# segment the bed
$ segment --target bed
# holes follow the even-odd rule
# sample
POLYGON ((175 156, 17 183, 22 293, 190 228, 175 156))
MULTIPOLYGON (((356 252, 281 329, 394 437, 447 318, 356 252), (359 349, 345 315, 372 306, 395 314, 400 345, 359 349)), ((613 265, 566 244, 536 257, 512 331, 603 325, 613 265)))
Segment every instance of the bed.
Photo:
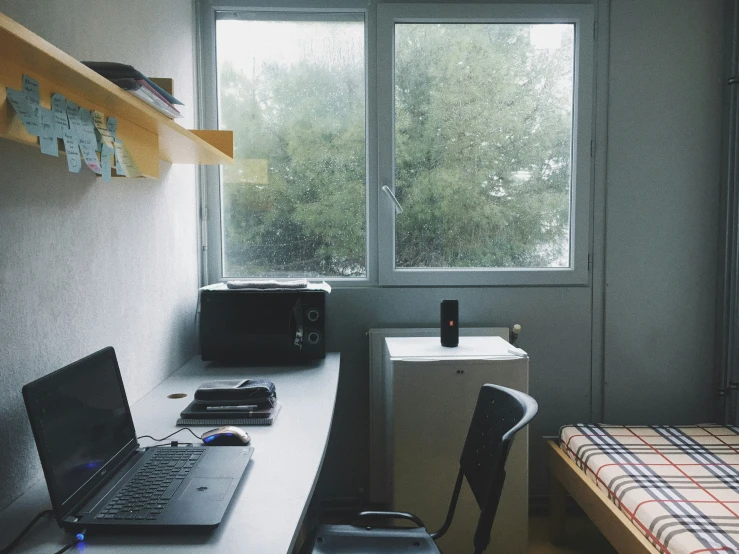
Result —
POLYGON ((739 428, 710 425, 684 426, 622 426, 582 424, 562 427, 558 443, 550 440, 549 463, 551 474, 550 534, 553 542, 563 542, 566 492, 570 493, 620 554, 655 554, 739 553, 739 428))

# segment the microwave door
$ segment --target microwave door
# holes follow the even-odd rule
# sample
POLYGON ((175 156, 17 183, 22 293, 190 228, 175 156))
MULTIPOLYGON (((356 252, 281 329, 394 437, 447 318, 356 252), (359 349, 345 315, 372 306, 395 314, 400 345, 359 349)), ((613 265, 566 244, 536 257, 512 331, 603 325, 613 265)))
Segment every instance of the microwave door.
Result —
POLYGON ((303 316, 302 301, 298 299, 292 311, 292 314, 290 330, 290 336, 294 336, 293 344, 298 350, 302 350, 304 332, 303 321, 303 316))

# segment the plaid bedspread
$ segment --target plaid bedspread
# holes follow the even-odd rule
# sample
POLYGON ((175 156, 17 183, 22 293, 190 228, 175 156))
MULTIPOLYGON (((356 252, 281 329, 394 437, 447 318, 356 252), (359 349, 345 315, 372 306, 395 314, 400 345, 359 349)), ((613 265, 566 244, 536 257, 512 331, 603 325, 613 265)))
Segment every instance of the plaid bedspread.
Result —
POLYGON ((656 547, 657 551, 670 554, 739 553, 739 428, 708 425, 674 427, 666 426, 583 425, 564 426, 560 433, 560 446, 656 547))

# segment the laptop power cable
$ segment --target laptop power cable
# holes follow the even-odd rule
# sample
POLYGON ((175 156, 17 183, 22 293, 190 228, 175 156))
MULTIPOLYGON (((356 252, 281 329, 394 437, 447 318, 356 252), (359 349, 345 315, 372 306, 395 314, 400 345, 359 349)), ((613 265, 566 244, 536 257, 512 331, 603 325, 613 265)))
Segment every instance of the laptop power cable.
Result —
POLYGON ((35 516, 19 534, 6 546, 0 550, 0 554, 6 554, 10 552, 21 540, 28 532, 34 524, 38 521, 43 517, 47 515, 53 515, 53 510, 43 510, 35 516))
MULTIPOLYGON (((141 439, 146 438, 150 439, 156 442, 160 442, 164 441, 168 439, 176 434, 186 430, 190 432, 199 442, 202 438, 198 435, 188 427, 184 427, 160 439, 157 439, 149 435, 142 435, 136 438, 137 440, 141 439)), ((173 442, 172 446, 177 446, 177 441, 171 441, 173 442)), ((0 554, 4 554, 1 551, 0 554)))

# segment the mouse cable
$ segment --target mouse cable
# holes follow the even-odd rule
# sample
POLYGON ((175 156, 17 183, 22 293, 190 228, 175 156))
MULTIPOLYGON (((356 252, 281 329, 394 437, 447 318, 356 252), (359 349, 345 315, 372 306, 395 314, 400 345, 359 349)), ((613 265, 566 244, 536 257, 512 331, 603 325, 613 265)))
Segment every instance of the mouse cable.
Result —
POLYGON ((85 540, 86 529, 81 532, 77 533, 74 541, 66 545, 60 549, 53 554, 62 554, 79 543, 85 540))
POLYGON ((12 550, 21 540, 27 533, 34 524, 44 516, 47 515, 53 514, 53 510, 43 510, 34 517, 27 525, 18 535, 14 540, 5 547, 0 550, 0 554, 6 554, 12 550))
POLYGON ((137 439, 148 438, 156 442, 164 441, 168 439, 176 434, 181 432, 185 430, 189 431, 196 439, 201 440, 201 437, 195 433, 188 427, 183 427, 161 439, 157 439, 149 435, 144 435, 137 437, 137 439))

